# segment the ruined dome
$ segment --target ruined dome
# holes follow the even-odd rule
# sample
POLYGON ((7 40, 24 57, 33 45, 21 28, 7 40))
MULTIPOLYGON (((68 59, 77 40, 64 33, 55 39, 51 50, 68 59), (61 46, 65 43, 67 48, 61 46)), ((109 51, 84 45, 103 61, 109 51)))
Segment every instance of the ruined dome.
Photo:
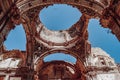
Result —
POLYGON ((91 55, 89 57, 89 62, 91 66, 104 67, 109 67, 107 66, 112 67, 117 67, 113 58, 111 58, 111 56, 106 52, 100 48, 98 47, 94 47, 92 48, 91 49, 91 55))

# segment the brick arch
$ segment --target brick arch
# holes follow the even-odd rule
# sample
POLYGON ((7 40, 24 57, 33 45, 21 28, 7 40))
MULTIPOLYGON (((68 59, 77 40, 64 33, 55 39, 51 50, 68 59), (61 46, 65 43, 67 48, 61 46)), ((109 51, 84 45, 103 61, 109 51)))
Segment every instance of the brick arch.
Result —
MULTIPOLYGON (((94 14, 101 15, 102 14, 102 10, 110 4, 105 4, 102 0, 98 1, 96 0, 92 1, 88 0, 35 0, 33 1, 18 1, 17 6, 20 10, 21 11, 21 15, 22 14, 27 11, 34 8, 38 7, 43 8, 53 4, 66 4, 71 5, 78 8, 80 10, 82 11, 80 12, 86 13, 91 15, 91 13, 94 17, 94 14), (89 12, 92 10, 94 12, 89 12), (86 9, 83 9, 84 8, 86 9)), ((109 3, 109 1, 106 1, 106 3, 109 3)))
POLYGON ((79 55, 75 53, 68 50, 50 50, 52 51, 47 51, 38 57, 40 58, 38 59, 37 60, 34 64, 35 64, 35 71, 39 71, 37 70, 41 69, 41 67, 44 63, 43 58, 44 60, 44 56, 45 57, 48 55, 53 54, 58 52, 61 53, 68 54, 76 58, 76 61, 77 59, 75 66, 76 64, 78 68, 79 66, 79 68, 84 75, 84 72, 86 72, 86 68, 84 62, 79 55))

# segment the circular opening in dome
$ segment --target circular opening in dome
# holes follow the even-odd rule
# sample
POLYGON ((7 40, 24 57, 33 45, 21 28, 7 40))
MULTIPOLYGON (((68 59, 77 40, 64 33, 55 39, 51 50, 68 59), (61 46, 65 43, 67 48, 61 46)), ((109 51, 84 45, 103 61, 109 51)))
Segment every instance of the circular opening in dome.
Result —
POLYGON ((60 53, 53 53, 55 54, 51 54, 45 57, 44 56, 44 60, 43 58, 44 62, 57 61, 62 61, 69 62, 75 64, 77 60, 76 59, 76 58, 68 54, 60 53))
POLYGON ((81 15, 82 15, 78 9, 66 4, 55 4, 46 8, 42 9, 39 15, 41 21, 44 25, 45 26, 50 30, 55 30, 56 31, 60 30, 64 30, 68 29, 79 20, 81 15))

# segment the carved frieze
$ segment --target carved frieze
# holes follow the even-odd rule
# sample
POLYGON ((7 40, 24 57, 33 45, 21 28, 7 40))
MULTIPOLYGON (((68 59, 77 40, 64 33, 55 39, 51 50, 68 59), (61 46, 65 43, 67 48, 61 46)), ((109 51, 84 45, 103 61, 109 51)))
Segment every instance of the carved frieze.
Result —
POLYGON ((31 22, 32 21, 36 22, 35 19, 36 18, 37 18, 40 11, 40 7, 36 7, 35 9, 30 9, 30 10, 26 12, 26 17, 27 15, 31 22))
POLYGON ((69 50, 72 52, 76 53, 79 57, 81 57, 85 55, 85 41, 83 40, 78 41, 77 44, 76 42, 74 46, 68 49, 69 50))
POLYGON ((83 7, 79 7, 79 8, 81 12, 90 16, 93 18, 100 17, 100 14, 96 13, 94 10, 87 8, 83 7))
POLYGON ((50 50, 51 49, 47 47, 41 43, 35 42, 34 50, 34 54, 37 56, 43 55, 42 54, 42 53, 46 53, 45 52, 50 50))
POLYGON ((69 33, 71 37, 75 37, 77 35, 78 36, 82 36, 82 30, 85 24, 85 21, 80 19, 80 20, 69 29, 68 32, 69 33))

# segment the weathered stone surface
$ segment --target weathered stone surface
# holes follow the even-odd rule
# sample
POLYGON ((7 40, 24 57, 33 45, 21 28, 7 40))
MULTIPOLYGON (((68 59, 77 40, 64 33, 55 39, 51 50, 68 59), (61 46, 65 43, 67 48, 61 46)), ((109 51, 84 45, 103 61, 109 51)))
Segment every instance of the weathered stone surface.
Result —
POLYGON ((103 27, 111 29, 112 33, 116 35, 116 36, 120 41, 120 1, 118 0, 0 0, 0 55, 1 53, 0 60, 0 64, 2 64, 2 61, 7 60, 9 60, 8 61, 11 65, 6 64, 8 66, 6 69, 0 68, 0 80, 8 80, 9 76, 13 76, 15 80, 45 80, 54 79, 81 80, 119 80, 120 76, 120 73, 118 72, 118 68, 115 63, 113 59, 105 52, 99 48, 95 48, 93 49, 88 41, 88 30, 87 32, 89 19, 94 18, 99 18, 100 22, 103 27), (74 24, 71 28, 67 30, 55 31, 51 31, 45 28, 45 27, 41 22, 38 15, 39 13, 43 8, 54 4, 66 4, 71 5, 74 7, 78 8, 79 11, 82 12, 82 16, 78 22, 74 24), (26 47, 26 51, 22 51, 16 50, 8 51, 4 48, 3 43, 6 39, 6 38, 9 33, 17 24, 23 24, 23 25, 26 35, 27 42, 26 47), (43 59, 46 56, 56 52, 60 52, 74 56, 77 59, 76 64, 71 64, 67 62, 62 61, 44 62, 43 59), (17 65, 13 65, 9 62, 11 61, 13 62, 17 61, 17 59, 21 60, 22 62, 17 68, 17 65))

